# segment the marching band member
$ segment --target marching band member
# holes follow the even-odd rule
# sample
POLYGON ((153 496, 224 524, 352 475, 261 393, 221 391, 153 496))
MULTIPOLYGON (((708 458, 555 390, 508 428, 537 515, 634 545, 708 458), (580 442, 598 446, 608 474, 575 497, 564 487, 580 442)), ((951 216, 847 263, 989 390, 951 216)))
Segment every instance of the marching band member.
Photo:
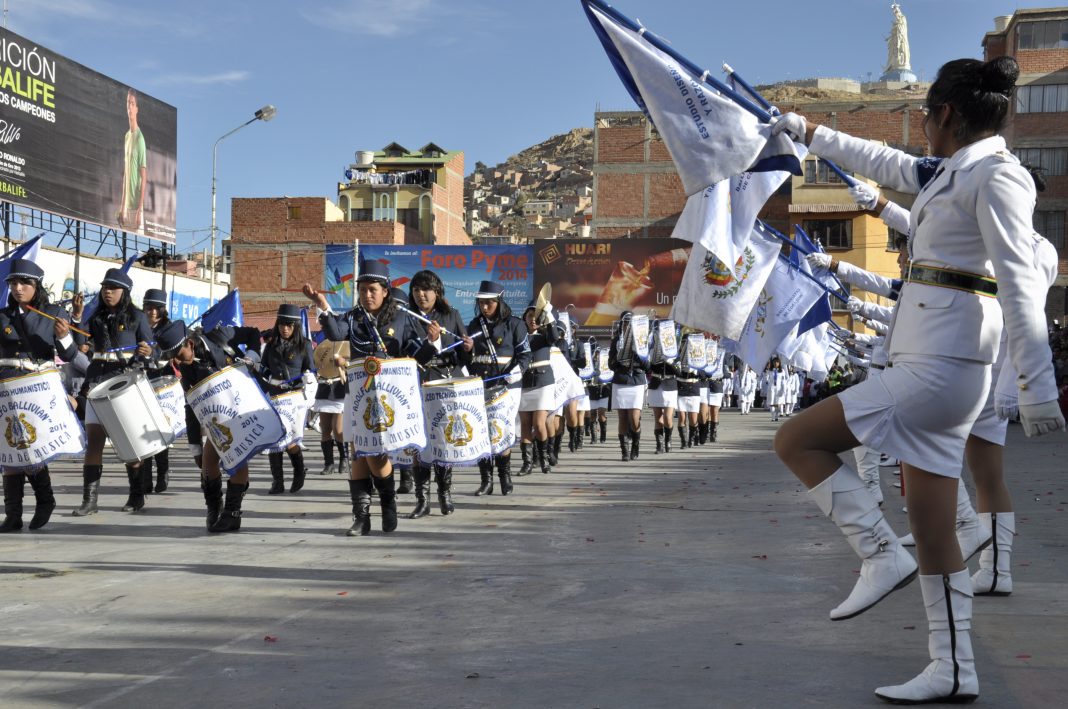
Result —
POLYGON ((730 408, 732 405, 736 380, 736 374, 735 370, 732 366, 723 377, 723 393, 722 408, 730 408))
MULTIPOLYGON (((82 391, 87 392, 94 386, 131 368, 135 357, 148 358, 154 353, 152 348, 153 334, 144 313, 132 304, 130 293, 132 279, 118 267, 105 271, 99 295, 100 304, 84 326, 88 330, 93 353, 82 391)), ((85 417, 87 445, 83 468, 83 498, 81 506, 72 512, 75 517, 97 513, 99 482, 102 475, 102 454, 107 435, 89 401, 85 417)), ((144 508, 145 498, 139 463, 127 463, 126 467, 129 484, 129 494, 122 511, 138 511, 144 508)), ((83 311, 83 303, 79 297, 73 301, 72 321, 78 325, 83 311)), ((81 343, 85 338, 76 334, 75 340, 81 343)))
MULTIPOLYGON (((571 453, 582 449, 584 417, 590 406, 588 398, 583 385, 582 390, 582 396, 571 400, 564 406, 569 439, 568 448, 571 453)), ((575 323, 569 321, 567 325, 570 335, 567 341, 567 351, 564 353, 574 373, 581 380, 581 370, 587 366, 585 350, 577 336, 575 323)), ((558 436, 557 448, 560 445, 558 436)))
MULTIPOLYGON (((470 361, 472 340, 466 334, 459 312, 450 306, 445 297, 444 285, 439 276, 431 270, 423 270, 414 274, 409 287, 409 299, 411 310, 416 310, 427 320, 432 321, 429 325, 416 318, 409 318, 409 325, 420 340, 409 344, 408 352, 422 365, 421 378, 422 383, 452 378, 462 374, 462 369, 470 361), (463 339, 464 347, 450 347, 458 342, 456 335, 463 339)), ((410 519, 416 519, 430 514, 429 493, 432 466, 441 515, 447 515, 455 511, 451 496, 453 466, 436 463, 428 464, 417 459, 413 466, 416 502, 416 508, 406 516, 410 519)))
MULTIPOLYGON (((225 500, 222 488, 222 472, 219 462, 219 456, 210 437, 204 435, 200 423, 187 405, 186 414, 188 443, 201 472, 201 484, 207 512, 205 521, 208 533, 220 533, 238 531, 241 525, 243 499, 249 487, 249 473, 247 463, 241 466, 227 481, 225 500)), ((233 364, 236 360, 236 353, 230 344, 235 330, 228 326, 219 326, 206 333, 198 329, 181 338, 175 338, 177 331, 165 331, 157 345, 165 352, 176 349, 173 360, 179 371, 183 390, 189 392, 207 377, 233 364)))
POLYGON ((640 417, 644 403, 647 380, 643 366, 634 351, 633 343, 623 343, 619 341, 625 333, 622 325, 631 315, 630 311, 624 311, 614 325, 609 356, 609 362, 614 374, 612 386, 612 406, 616 409, 618 418, 618 434, 623 461, 635 460, 640 456, 640 417))
MULTIPOLYGON (((79 353, 68 324, 69 314, 60 307, 49 303, 48 292, 42 285, 44 271, 35 262, 25 259, 12 259, 10 272, 6 279, 9 289, 8 302, 0 312, 0 378, 5 379, 53 367, 56 354, 64 361, 71 361, 79 353), (50 318, 35 312, 29 308, 48 314, 50 318)), ((5 519, 0 524, 0 533, 19 531, 23 526, 24 483, 28 479, 35 496, 35 510, 28 529, 35 530, 46 525, 56 505, 48 465, 36 469, 7 468, 2 469, 5 519)))
POLYGON ((780 359, 776 357, 772 359, 767 375, 768 391, 767 398, 768 406, 772 416, 772 421, 779 421, 785 406, 787 387, 787 374, 783 371, 780 359))
POLYGON ((743 415, 748 415, 753 405, 755 395, 757 387, 757 374, 749 365, 745 364, 739 371, 739 383, 737 388, 738 392, 740 413, 743 415))
MULTIPOLYGON (((414 485, 414 480, 412 474, 412 465, 409 463, 394 463, 395 476, 399 474, 399 481, 396 486, 396 492, 399 494, 407 494, 413 491, 414 485)), ((407 307, 409 300, 408 294, 401 288, 396 286, 391 286, 389 297, 400 306, 407 307)), ((347 444, 346 446, 346 458, 347 456, 347 444)))
POLYGON ((934 156, 946 159, 933 170, 929 161, 808 123, 800 115, 786 114, 772 128, 808 142, 813 152, 828 157, 899 191, 919 193, 911 213, 911 264, 887 342, 891 364, 879 380, 867 380, 814 406, 779 429, 775 451, 806 486, 822 510, 840 527, 863 560, 860 580, 849 598, 831 616, 840 619, 856 616, 916 577, 916 563, 903 549, 859 477, 837 455, 863 442, 902 460, 910 522, 917 544, 921 589, 929 624, 929 666, 906 684, 877 688, 876 696, 895 703, 971 702, 979 693, 970 633, 973 589, 954 531, 956 493, 968 434, 984 406, 1003 325, 1008 328, 1010 356, 1018 372, 1019 412, 1027 435, 1040 435, 1063 428, 1042 308, 1045 291, 1033 262, 1031 214, 1035 199, 1034 183, 997 133, 1005 122, 1019 69, 1012 57, 999 57, 989 62, 961 58, 943 65, 928 92, 924 129, 934 156))
MULTIPOLYGON (((678 408, 680 439, 680 448, 692 448, 699 441, 698 420, 700 409, 700 394, 699 371, 687 365, 684 357, 680 361, 677 378, 678 388, 678 408)), ((694 333, 684 328, 680 341, 679 349, 680 353, 688 353, 688 341, 694 333)))
MULTIPOLYGON (((324 294, 305 284, 302 291, 319 309, 319 321, 330 340, 348 341, 352 358, 375 357, 391 358, 401 356, 410 342, 418 344, 418 335, 411 328, 411 319, 398 309, 398 304, 390 298, 389 267, 380 261, 370 260, 363 263, 357 281, 359 304, 341 316, 330 309, 324 294)), ((378 490, 382 519, 382 531, 388 533, 395 531, 397 524, 396 491, 391 461, 387 454, 358 456, 352 460, 349 482, 353 511, 353 522, 347 536, 362 536, 370 533, 370 510, 372 489, 378 490)), ((427 329, 432 334, 440 334, 440 326, 432 325, 427 329)))
MULTIPOLYGON (((269 397, 296 390, 303 390, 313 378, 313 352, 311 344, 304 336, 301 325, 301 308, 297 305, 284 303, 279 306, 275 323, 262 349, 258 373, 261 387, 269 397)), ((286 451, 291 462, 293 475, 289 493, 295 493, 303 488, 307 472, 299 443, 293 443, 286 451)), ((285 493, 282 452, 267 453, 273 484, 267 493, 272 495, 285 493)))
POLYGON ((548 448, 550 444, 547 420, 554 403, 554 387, 555 379, 550 360, 552 346, 563 338, 563 333, 552 312, 552 305, 546 302, 539 312, 534 301, 525 310, 523 316, 532 357, 530 366, 523 375, 520 407, 521 449, 523 464, 518 475, 528 475, 536 462, 544 474, 551 473, 548 448))
MULTIPOLYGON (((697 445, 706 445, 708 438, 708 431, 710 427, 710 412, 708 404, 709 388, 709 375, 706 370, 707 362, 705 367, 697 368, 698 386, 698 412, 697 445)), ((707 343, 708 335, 705 335, 707 343)))
POLYGON ((590 401, 590 414, 587 421, 587 432, 590 437, 590 444, 596 443, 598 437, 594 427, 599 428, 599 439, 601 443, 605 443, 607 438, 607 412, 611 391, 611 370, 607 368, 608 360, 606 351, 598 345, 593 351, 594 373, 587 385, 587 390, 590 401))
POLYGON ((659 349, 654 351, 648 374, 648 389, 647 402, 652 410, 654 420, 655 454, 670 453, 671 445, 672 426, 678 402, 678 394, 676 358, 660 357, 661 336, 658 322, 651 326, 652 346, 659 349))
MULTIPOLYGON (((153 339, 159 344, 161 333, 173 330, 176 337, 184 337, 186 329, 184 321, 180 320, 173 321, 169 320, 167 293, 160 289, 148 289, 143 298, 143 310, 153 333, 153 339)), ((158 454, 141 462, 142 488, 146 495, 153 491, 153 461, 156 468, 155 493, 166 492, 169 484, 169 447, 158 454)), ((167 376, 174 376, 176 372, 167 353, 161 352, 161 358, 150 362, 146 366, 146 373, 150 381, 167 376)))
POLYGON ((724 376, 724 366, 725 352, 722 346, 717 341, 716 356, 709 364, 709 381, 708 404, 709 410, 708 431, 708 440, 715 443, 718 438, 719 415, 724 402, 726 383, 730 376, 724 376))
MULTIPOLYGON (((467 333, 482 333, 482 337, 472 340, 472 358, 470 368, 473 374, 487 380, 503 377, 494 384, 504 384, 514 397, 521 397, 522 387, 522 375, 530 366, 532 355, 525 325, 519 318, 514 316, 504 297, 504 285, 491 281, 482 281, 475 298, 479 314, 467 326, 467 333), (509 377, 510 372, 520 376, 509 377)), ((475 495, 493 494, 493 467, 495 462, 500 482, 502 496, 511 493, 513 489, 511 477, 510 451, 479 461, 480 486, 475 495)), ((501 426, 512 428, 515 424, 514 420, 499 422, 501 426)))
POLYGON ((348 341, 336 342, 325 339, 313 349, 313 362, 317 375, 317 386, 315 399, 312 405, 312 410, 318 413, 321 438, 320 443, 324 458, 324 466, 319 475, 326 475, 345 471, 348 467, 347 447, 344 441, 342 423, 346 389, 345 372, 349 354, 348 341), (338 455, 336 464, 334 455, 335 447, 338 455))

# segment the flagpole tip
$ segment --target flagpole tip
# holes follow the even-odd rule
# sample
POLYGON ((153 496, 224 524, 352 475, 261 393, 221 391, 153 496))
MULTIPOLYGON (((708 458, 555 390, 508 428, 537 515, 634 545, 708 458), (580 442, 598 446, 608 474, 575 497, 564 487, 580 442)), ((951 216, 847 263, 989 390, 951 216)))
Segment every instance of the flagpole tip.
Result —
POLYGON ((725 73, 729 75, 734 73, 734 69, 727 63, 725 61, 722 65, 722 68, 725 73))

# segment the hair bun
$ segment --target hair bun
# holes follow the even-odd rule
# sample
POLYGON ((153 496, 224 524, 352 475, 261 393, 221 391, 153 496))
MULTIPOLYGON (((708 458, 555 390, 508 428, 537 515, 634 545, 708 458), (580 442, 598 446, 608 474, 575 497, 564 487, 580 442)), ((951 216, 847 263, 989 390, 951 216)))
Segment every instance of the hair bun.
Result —
POLYGON ((984 63, 980 69, 981 84, 980 89, 985 92, 999 93, 1010 97, 1019 75, 1019 67, 1014 58, 1003 56, 984 63))

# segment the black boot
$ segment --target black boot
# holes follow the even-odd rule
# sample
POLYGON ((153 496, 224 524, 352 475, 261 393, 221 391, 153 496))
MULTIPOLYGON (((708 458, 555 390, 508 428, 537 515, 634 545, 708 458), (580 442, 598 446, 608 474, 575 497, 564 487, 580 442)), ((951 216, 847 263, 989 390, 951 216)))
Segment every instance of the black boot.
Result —
POLYGON ((382 531, 389 534, 397 529, 397 510, 396 503, 395 478, 392 474, 383 478, 376 477, 372 478, 374 488, 378 491, 382 521, 382 531))
POLYGON ((719 423, 715 421, 710 422, 710 426, 709 439, 713 443, 717 441, 718 437, 718 427, 719 423))
POLYGON ((140 462, 140 471, 141 477, 140 486, 143 494, 148 495, 153 493, 154 470, 154 460, 152 456, 140 462))
POLYGON ((585 423, 584 428, 584 434, 589 437, 591 445, 596 442, 595 438, 594 427, 594 420, 591 416, 585 423))
POLYGON ((569 426, 567 429, 568 435, 568 446, 569 452, 575 453, 577 449, 577 427, 573 427, 569 426))
POLYGON ((408 519, 416 519, 430 514, 430 505, 428 500, 430 491, 430 470, 428 466, 416 465, 413 469, 414 485, 415 483, 414 491, 416 499, 416 506, 414 510, 406 515, 408 519))
POLYGON ((663 453, 664 429, 660 428, 654 428, 654 435, 656 448, 655 449, 654 454, 659 454, 663 453))
POLYGON ((435 464, 434 469, 435 477, 435 481, 440 510, 442 515, 447 515, 454 512, 454 506, 451 499, 452 467, 435 464))
POLYGON ((495 459, 499 476, 502 497, 510 494, 513 490, 513 486, 511 478, 510 461, 510 456, 497 455, 495 459))
POLYGON ((370 514, 372 483, 370 478, 356 480, 349 480, 350 493, 352 502, 353 524, 346 533, 347 536, 364 536, 370 533, 371 525, 370 514))
POLYGON ((99 482, 102 475, 102 465, 83 465, 83 498, 81 506, 72 512, 72 516, 87 516, 98 512, 98 504, 99 482))
POLYGON ((36 530, 46 525, 56 507, 56 503, 51 483, 49 468, 45 466, 37 472, 27 476, 31 487, 34 491, 36 504, 34 515, 29 524, 29 530, 36 530))
POLYGON ((584 438, 583 429, 581 426, 576 426, 575 429, 575 451, 582 450, 584 442, 584 438))
POLYGON ((687 427, 681 424, 678 428, 680 440, 680 449, 686 449, 688 446, 688 442, 687 427))
POLYGON ((241 525, 241 509, 243 498, 249 487, 248 483, 242 484, 236 483, 232 480, 228 480, 223 510, 217 521, 208 531, 218 533, 238 531, 241 525))
POLYGON ((155 493, 163 493, 169 488, 169 447, 155 456, 156 472, 155 493))
POLYGON ((213 527, 219 520, 222 510, 223 505, 222 476, 218 477, 202 479, 201 484, 207 512, 206 517, 206 527, 209 532, 213 527))
POLYGON ((271 495, 281 494, 285 492, 283 466, 282 453, 268 453, 268 460, 273 482, 268 492, 271 495))
POLYGON ((704 422, 699 424, 699 436, 698 441, 699 445, 705 445, 708 441, 709 422, 704 422))
POLYGON ((631 433, 631 460, 636 460, 639 458, 640 446, 640 439, 641 433, 640 429, 631 433))
POLYGON ((689 430, 689 438, 688 442, 687 447, 692 448, 697 444, 699 437, 699 431, 697 427, 691 426, 689 430))
POLYGON ((351 474, 351 458, 349 455, 348 444, 342 441, 343 442, 335 442, 336 447, 338 452, 337 471, 342 474, 347 475, 351 474))
POLYGON ((400 494, 408 494, 413 490, 414 483, 410 466, 405 465, 403 466, 398 466, 400 477, 400 482, 395 491, 400 494))
POLYGON ((552 440, 547 440, 543 441, 539 440, 534 440, 535 452, 535 458, 543 474, 548 474, 552 472, 552 465, 550 455, 552 440))
POLYGON ((25 475, 21 472, 12 474, 3 474, 4 507, 5 518, 0 527, 0 533, 6 533, 18 531, 23 528, 23 506, 25 475))
POLYGON ((475 494, 477 496, 489 495, 493 493, 493 458, 478 460, 481 484, 475 494))
POLYGON ((303 452, 299 447, 294 451, 288 451, 288 455, 290 459, 293 469, 293 478, 289 492, 294 494, 303 488, 306 476, 308 471, 304 465, 303 452))
POLYGON ((332 439, 320 440, 320 445, 324 460, 324 464, 322 469, 319 474, 322 475, 329 475, 338 472, 334 460, 334 443, 332 439))
POLYGON ((562 439, 562 431, 561 433, 548 439, 546 442, 546 446, 545 451, 547 456, 546 460, 550 466, 556 466, 559 461, 559 444, 562 439))
POLYGON ((623 434, 618 435, 622 456, 622 461, 626 462, 630 460, 630 447, 627 435, 623 434))
POLYGON ((599 421, 600 435, 600 443, 605 443, 607 438, 607 420, 599 421))
POLYGON ((127 464, 126 468, 128 476, 129 486, 129 493, 128 498, 121 510, 134 512, 139 511, 144 508, 145 502, 145 497, 142 488, 142 477, 140 467, 135 467, 131 464, 127 464))
POLYGON ((671 452, 672 437, 672 433, 673 429, 669 427, 664 429, 664 454, 671 452))
POLYGON ((518 477, 529 475, 533 469, 533 460, 532 455, 533 443, 524 443, 520 442, 520 448, 522 460, 522 465, 517 474, 518 477))

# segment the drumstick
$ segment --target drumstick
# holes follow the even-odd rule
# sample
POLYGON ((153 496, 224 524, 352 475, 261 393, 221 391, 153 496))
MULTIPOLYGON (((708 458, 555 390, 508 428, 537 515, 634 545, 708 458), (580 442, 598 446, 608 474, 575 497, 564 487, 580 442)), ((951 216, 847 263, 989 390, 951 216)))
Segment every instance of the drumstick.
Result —
MULTIPOLYGON (((432 324, 433 321, 403 306, 399 305, 397 307, 417 319, 427 324, 432 324)), ((448 330, 441 326, 441 331, 454 337, 459 338, 464 337, 448 330)))
POLYGON ((29 305, 24 304, 20 307, 25 307, 25 308, 51 320, 67 322, 69 329, 75 332, 83 335, 87 337, 91 337, 90 333, 75 327, 67 321, 37 309, 29 305))
MULTIPOLYGON (((137 344, 105 350, 105 353, 119 352, 138 348, 140 345, 140 343, 137 344)), ((156 345, 156 341, 145 343, 151 346, 156 345)))
MULTIPOLYGON (((463 340, 459 340, 451 345, 442 349, 441 352, 445 352, 463 344, 463 340)), ((483 332, 478 332, 470 336, 472 340, 483 336, 483 332)))

